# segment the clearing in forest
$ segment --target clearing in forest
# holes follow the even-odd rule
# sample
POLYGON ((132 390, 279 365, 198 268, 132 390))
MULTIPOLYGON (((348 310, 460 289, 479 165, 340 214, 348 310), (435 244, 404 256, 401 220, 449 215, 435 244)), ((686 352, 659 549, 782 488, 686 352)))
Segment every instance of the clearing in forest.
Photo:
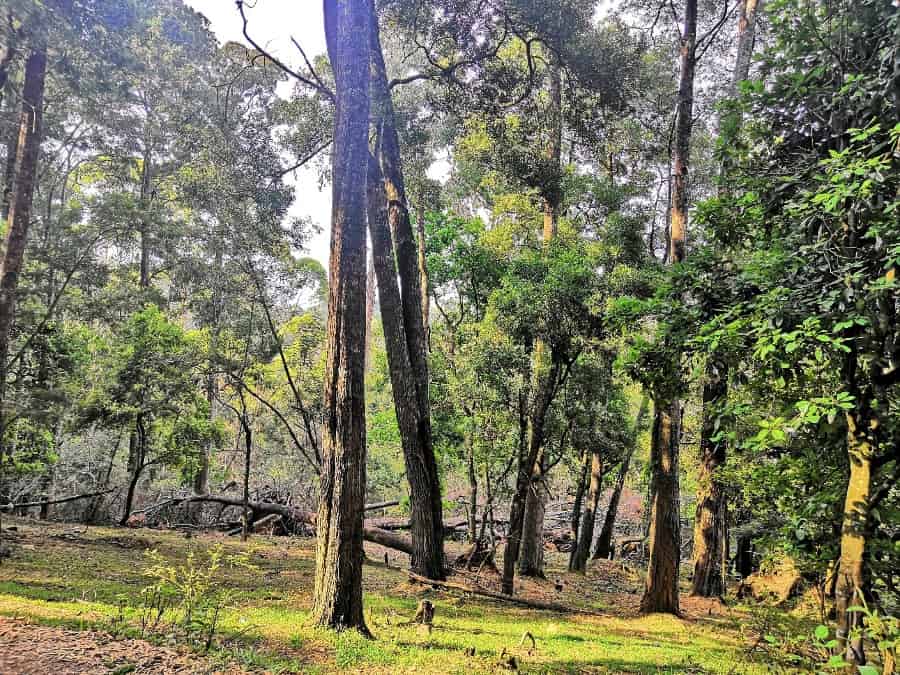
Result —
MULTIPOLYGON (((570 613, 535 610, 453 590, 443 591, 409 581, 405 557, 389 551, 389 567, 384 564, 386 549, 366 544, 369 561, 364 568, 367 622, 377 639, 367 641, 353 632, 334 634, 307 626, 312 599, 314 540, 258 537, 247 543, 212 534, 187 537, 183 532, 77 527, 20 520, 4 536, 13 541, 13 554, 0 568, 0 651, 4 674, 42 672, 67 673, 239 672, 490 673, 509 668, 513 660, 520 672, 735 673, 767 673, 765 666, 748 658, 748 647, 755 639, 744 612, 709 601, 684 598, 684 618, 637 615, 639 577, 617 563, 601 561, 590 566, 587 576, 565 573, 562 556, 550 556, 547 581, 524 583, 518 597, 570 606, 570 613), (244 553, 252 568, 223 566, 214 579, 215 586, 231 593, 212 647, 207 654, 193 653, 163 625, 139 641, 142 592, 152 581, 143 573, 151 564, 145 551, 152 548, 173 565, 183 564, 192 550, 198 560, 219 544, 225 556, 244 553), (420 600, 429 599, 437 608, 432 629, 411 622, 420 600)), ((488 587, 499 582, 484 573, 478 581, 488 587)), ((456 581, 475 583, 472 577, 456 581)))

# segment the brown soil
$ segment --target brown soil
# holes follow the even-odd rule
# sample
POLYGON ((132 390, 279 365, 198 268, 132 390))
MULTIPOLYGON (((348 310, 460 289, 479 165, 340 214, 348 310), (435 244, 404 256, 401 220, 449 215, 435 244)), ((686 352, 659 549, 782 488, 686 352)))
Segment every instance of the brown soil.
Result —
POLYGON ((196 655, 156 646, 142 640, 118 640, 103 633, 39 626, 17 620, 0 617, 0 672, 4 675, 120 675, 126 674, 209 675, 220 673, 224 675, 240 675, 244 671, 230 668, 225 671, 217 669, 196 655))

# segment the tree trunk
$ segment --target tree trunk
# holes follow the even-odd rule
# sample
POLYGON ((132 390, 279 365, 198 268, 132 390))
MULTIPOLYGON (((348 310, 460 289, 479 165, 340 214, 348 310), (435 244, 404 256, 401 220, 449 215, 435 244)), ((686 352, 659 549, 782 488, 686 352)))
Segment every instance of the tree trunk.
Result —
POLYGON ((754 50, 756 34, 756 24, 758 16, 763 10, 763 0, 741 0, 737 40, 737 50, 731 86, 732 87, 731 96, 737 95, 739 83, 749 78, 750 64, 754 50))
POLYGON ((5 165, 2 199, 0 203, 0 220, 8 221, 13 191, 13 187, 15 180, 15 167, 17 154, 19 133, 17 128, 10 135, 7 141, 7 155, 5 165))
MULTIPOLYGON (((250 508, 249 485, 252 448, 252 429, 250 425, 246 410, 246 404, 242 401, 242 407, 243 409, 240 422, 244 434, 245 444, 243 482, 243 499, 241 537, 242 541, 247 541, 252 523, 252 512, 250 508)), ((243 400, 243 392, 241 396, 243 400)))
MULTIPOLYGON (((549 98, 546 157, 550 179, 542 186, 543 222, 543 245, 548 248, 557 234, 559 209, 562 198, 561 175, 560 171, 562 136, 562 71, 558 60, 551 52, 548 56, 549 84, 548 90, 549 98)), ((546 480, 543 447, 544 439, 541 433, 537 458, 532 468, 531 485, 526 500, 521 552, 517 570, 521 575, 543 577, 543 529, 548 491, 546 480)), ((548 358, 548 350, 540 340, 535 347, 534 359, 548 358)), ((545 421, 541 419, 531 421, 532 428, 543 429, 545 421)), ((539 400, 547 394, 536 388, 535 395, 539 400)), ((539 372, 544 366, 535 365, 535 372, 539 372)), ((541 381, 535 380, 536 387, 542 386, 541 381)), ((539 412, 541 408, 535 407, 534 411, 539 412)), ((547 414, 545 408, 541 415, 547 414)), ((555 386, 555 382, 546 385, 555 386)))
POLYGON ((863 615, 859 612, 848 611, 850 607, 860 604, 867 585, 865 560, 873 471, 872 462, 877 444, 875 436, 879 427, 879 421, 873 413, 847 413, 847 447, 850 463, 850 473, 845 499, 835 600, 837 636, 844 646, 846 661, 855 664, 865 664, 865 656, 862 641, 857 637, 851 637, 851 632, 862 625, 863 615))
MULTIPOLYGON (((443 541, 443 508, 439 473, 433 446, 429 395, 428 352, 421 293, 422 285, 418 263, 418 252, 411 226, 404 181, 399 141, 373 0, 369 3, 371 24, 370 41, 374 117, 377 125, 376 150, 383 186, 382 200, 386 201, 392 251, 396 256, 396 268, 392 267, 389 277, 378 274, 378 261, 376 268, 383 321, 388 304, 396 302, 402 317, 402 333, 386 343, 390 362, 392 350, 395 367, 407 361, 412 378, 414 401, 417 405, 416 428, 405 427, 404 452, 407 457, 407 474, 410 484, 412 517, 415 523, 412 535, 421 554, 414 556, 414 570, 425 576, 442 579, 444 562, 443 541)), ((407 395, 394 389, 394 397, 407 395)), ((400 404, 395 397, 399 414, 400 404)))
POLYGON ((18 282, 23 263, 30 221, 42 135, 43 101, 46 67, 46 52, 44 48, 35 48, 30 54, 25 65, 25 72, 14 175, 14 184, 9 215, 9 225, 0 272, 0 465, 5 457, 4 439, 6 428, 5 400, 10 334, 15 314, 18 282))
POLYGON ((399 290, 395 280, 395 266, 383 186, 378 179, 380 170, 374 157, 370 155, 368 183, 368 222, 373 250, 373 257, 381 302, 381 314, 396 414, 410 489, 411 532, 414 545, 411 566, 416 573, 433 578, 443 578, 443 524, 440 520, 441 532, 436 534, 432 499, 434 474, 429 474, 426 453, 430 449, 430 433, 426 434, 427 427, 421 420, 415 383, 406 345, 405 329, 400 311, 399 290))
POLYGON ((727 502, 725 489, 715 471, 724 464, 726 457, 726 448, 724 440, 712 441, 713 436, 717 433, 716 417, 717 409, 727 395, 727 365, 710 358, 707 363, 706 374, 703 390, 703 418, 700 443, 700 463, 693 546, 693 578, 691 595, 705 597, 722 597, 726 589, 727 557, 727 502))
POLYGON ((133 510, 133 503, 139 481, 143 471, 146 467, 146 440, 142 418, 139 414, 134 431, 131 435, 130 441, 134 443, 135 450, 134 459, 134 464, 129 466, 129 470, 132 476, 127 489, 123 513, 120 519, 119 524, 123 526, 127 524, 133 510))
POLYGON ((645 394, 642 398, 637 416, 635 420, 633 443, 622 460, 600 534, 598 538, 593 559, 611 559, 613 555, 613 537, 619 504, 627 475, 630 467, 630 463, 637 446, 637 437, 640 432, 648 407, 648 398, 645 394))
POLYGON ((678 579, 680 563, 680 511, 678 466, 681 413, 679 403, 656 400, 651 448, 653 494, 650 519, 650 552, 645 591, 640 606, 642 613, 661 612, 679 614, 679 598, 678 579))
POLYGON ((748 535, 742 535, 737 538, 735 561, 735 570, 741 579, 745 579, 753 573, 754 569, 754 548, 752 538, 748 535))
POLYGON ((142 160, 140 198, 141 216, 139 236, 140 242, 139 283, 141 289, 147 289, 150 285, 150 270, 149 213, 151 197, 152 175, 152 153, 147 142, 142 160))
MULTIPOLYGON (((678 613, 678 581, 680 558, 680 534, 678 457, 681 419, 680 403, 676 400, 666 401, 656 399, 654 403, 654 432, 651 450, 652 460, 651 492, 653 496, 650 519, 650 556, 646 588, 641 603, 641 612, 663 612, 678 613)), ((685 0, 685 20, 681 43, 681 66, 676 123, 669 257, 670 264, 680 264, 686 258, 688 213, 687 184, 691 135, 696 58, 697 0, 685 0)))
POLYGON ((370 255, 368 263, 366 282, 366 307, 365 311, 366 331, 365 354, 365 369, 367 373, 371 370, 372 345, 372 329, 374 314, 374 309, 376 290, 376 280, 374 264, 374 255, 370 255))
POLYGON ((520 413, 519 430, 519 455, 517 467, 516 486, 511 502, 509 528, 504 555, 504 564, 502 584, 502 592, 510 596, 514 591, 514 578, 522 543, 527 497, 532 485, 533 468, 538 459, 544 438, 544 424, 560 372, 560 366, 555 358, 548 359, 539 354, 534 360, 535 366, 535 397, 529 409, 520 413))
POLYGON ((425 212, 426 212, 424 198, 420 198, 417 210, 416 219, 418 254, 418 266, 420 279, 422 316, 426 340, 428 343, 430 328, 430 309, 429 288, 426 249, 425 212))
POLYGON ((518 565, 518 573, 523 576, 543 578, 544 551, 543 546, 543 529, 548 491, 546 483, 543 441, 531 474, 531 481, 526 498, 525 513, 523 523, 522 545, 518 565))
MULTIPOLYGON (((715 411, 728 396, 727 365, 711 355, 708 360, 703 395, 703 419, 700 444, 700 465, 694 535, 692 595, 704 597, 721 597, 725 594, 728 558, 727 513, 727 494, 714 472, 726 462, 727 449, 724 440, 713 442, 711 437, 716 434, 715 411)), ((737 97, 739 83, 747 79, 755 40, 755 29, 757 14, 762 8, 762 0, 743 0, 741 4, 737 38, 737 52, 733 72, 730 95, 737 97)), ((721 168, 723 188, 729 169, 727 152, 721 168)), ((741 124, 738 118, 734 123, 741 124)))
POLYGON ((670 230, 670 246, 669 259, 671 263, 676 264, 684 261, 687 251, 688 198, 687 189, 692 122, 694 90, 694 80, 696 61, 697 0, 686 0, 684 29, 681 42, 681 70, 679 84, 676 120, 671 225, 670 230))
POLYGON ((477 525, 478 525, 477 511, 478 501, 478 485, 475 461, 474 444, 470 428, 465 434, 465 445, 467 457, 467 473, 469 485, 469 505, 467 533, 467 540, 470 544, 474 544, 478 539, 477 525))
POLYGON ((598 448, 591 452, 590 484, 587 499, 580 526, 575 548, 570 559, 569 570, 584 573, 590 553, 590 548, 592 543, 595 526, 596 512, 600 501, 603 472, 604 468, 601 453, 598 448))
POLYGON ((316 569, 312 616, 314 624, 335 629, 354 628, 368 635, 363 612, 362 578, 364 501, 366 486, 365 391, 364 381, 366 234, 366 186, 369 109, 369 70, 368 35, 371 24, 369 4, 347 0, 325 0, 324 8, 327 44, 336 82, 336 109, 332 173, 333 193, 329 300, 324 398, 323 453, 320 501, 316 522, 317 536, 316 569))
POLYGON ((578 479, 570 522, 573 540, 577 541, 578 537, 583 504, 588 482, 588 471, 590 467, 590 453, 584 449, 581 454, 579 469, 578 479))

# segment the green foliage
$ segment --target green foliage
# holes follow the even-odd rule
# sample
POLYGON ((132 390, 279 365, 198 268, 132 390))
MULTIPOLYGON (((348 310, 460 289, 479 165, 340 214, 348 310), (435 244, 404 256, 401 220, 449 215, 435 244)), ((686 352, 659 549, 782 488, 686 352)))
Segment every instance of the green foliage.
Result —
POLYGON ((147 563, 142 575, 152 581, 141 590, 141 603, 138 610, 142 634, 166 629, 165 621, 169 621, 189 642, 201 644, 207 651, 212 645, 224 610, 228 609, 235 600, 234 595, 222 586, 222 568, 239 568, 251 572, 257 569, 250 561, 251 551, 245 551, 234 554, 225 554, 223 547, 217 544, 198 557, 192 549, 182 563, 174 563, 152 548, 145 552, 147 563))

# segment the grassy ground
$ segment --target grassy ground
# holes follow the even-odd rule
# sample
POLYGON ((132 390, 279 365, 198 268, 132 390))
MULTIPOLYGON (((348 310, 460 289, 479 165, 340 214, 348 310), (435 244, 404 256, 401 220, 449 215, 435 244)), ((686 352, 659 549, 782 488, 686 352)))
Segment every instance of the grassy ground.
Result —
POLYGON ((633 673, 763 673, 767 668, 746 658, 748 631, 741 628, 747 616, 716 604, 686 601, 685 618, 636 615, 638 581, 610 563, 598 563, 586 577, 562 573, 560 559, 551 559, 550 581, 525 584, 522 594, 598 611, 595 615, 536 611, 459 593, 443 593, 410 583, 402 570, 383 565, 384 549, 371 549, 365 571, 367 623, 377 639, 366 640, 353 633, 334 635, 307 625, 313 582, 313 541, 300 539, 257 537, 248 544, 214 535, 187 538, 181 533, 36 524, 32 521, 12 521, 18 528, 13 556, 0 566, 0 615, 71 627, 109 629, 110 625, 134 634, 142 589, 150 583, 143 573, 149 564, 144 549, 155 548, 165 559, 182 563, 192 550, 199 557, 219 542, 227 554, 245 552, 256 569, 225 568, 216 576, 215 587, 230 590, 233 599, 223 615, 215 658, 270 672, 473 673, 497 672, 503 651, 516 657, 520 671, 534 673, 628 672, 633 673), (406 625, 421 598, 431 599, 437 608, 434 629, 429 633, 416 625, 406 625), (530 643, 520 644, 526 631, 534 636, 537 648, 529 654, 530 643))

